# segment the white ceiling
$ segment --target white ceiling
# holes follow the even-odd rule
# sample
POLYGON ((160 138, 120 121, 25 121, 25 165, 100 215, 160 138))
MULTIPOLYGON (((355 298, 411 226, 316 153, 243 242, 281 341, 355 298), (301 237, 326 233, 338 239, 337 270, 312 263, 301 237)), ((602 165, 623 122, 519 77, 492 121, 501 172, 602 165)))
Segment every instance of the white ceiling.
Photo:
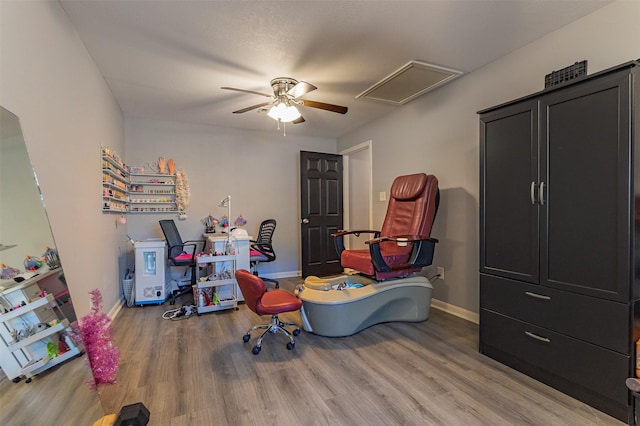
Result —
POLYGON ((319 88, 301 98, 346 106, 350 109, 346 115, 310 108, 300 108, 307 122, 287 126, 287 134, 338 137, 400 107, 354 97, 411 60, 419 60, 469 73, 611 2, 607 0, 492 0, 344 1, 96 0, 59 0, 70 18, 126 116, 276 132, 277 122, 256 110, 237 115, 231 112, 266 101, 265 97, 219 89, 226 86, 272 94, 269 82, 274 77, 290 77, 308 82, 319 88))

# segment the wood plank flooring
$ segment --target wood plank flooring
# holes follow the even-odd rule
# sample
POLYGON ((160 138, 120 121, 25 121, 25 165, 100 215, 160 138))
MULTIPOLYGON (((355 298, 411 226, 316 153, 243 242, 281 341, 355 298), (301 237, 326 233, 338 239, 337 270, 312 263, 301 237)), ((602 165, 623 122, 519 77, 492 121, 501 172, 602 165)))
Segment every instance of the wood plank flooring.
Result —
MULTIPOLYGON (((619 425, 623 423, 479 354, 477 350, 478 326, 433 309, 429 321, 417 324, 395 323, 378 325, 347 338, 327 338, 303 332, 297 339, 295 351, 286 350, 284 336, 266 336, 261 353, 256 356, 250 353, 256 337, 244 345, 241 337, 251 325, 266 322, 269 318, 259 318, 243 305, 236 311, 226 311, 175 321, 161 320, 161 313, 173 307, 167 305, 139 308, 124 308, 114 322, 115 338, 122 355, 118 383, 99 388, 105 413, 117 413, 123 405, 142 401, 151 411, 151 425, 520 425, 619 425)), ((13 384, 0 374, 0 425, 90 425, 103 414, 94 393, 86 388, 88 370, 84 356, 39 375, 32 383, 13 384)), ((300 279, 281 279, 281 287, 291 291, 300 279)), ((299 321, 299 313, 282 316, 287 320, 299 321)))
MULTIPOLYGON (((619 425, 623 423, 478 353, 478 329, 476 325, 434 309, 428 321, 421 323, 393 323, 377 325, 347 338, 328 338, 302 332, 293 351, 287 351, 283 335, 266 335, 261 354, 251 354, 257 335, 246 345, 241 338, 250 326, 269 321, 266 317, 259 318, 242 303, 238 311, 223 311, 177 321, 162 320, 161 314, 172 305, 124 308, 114 322, 115 338, 122 355, 118 384, 99 387, 105 413, 117 413, 123 405, 143 402, 151 413, 150 425, 508 425, 619 425)), ((300 279, 280 279, 281 288, 292 290, 300 279)), ((300 322, 298 313, 284 315, 282 319, 300 322)))
POLYGON ((103 413, 97 391, 91 391, 87 384, 92 375, 85 354, 49 369, 33 378, 31 383, 21 382, 13 383, 0 371, 0 425, 7 426, 72 426, 91 425, 102 417, 103 413))

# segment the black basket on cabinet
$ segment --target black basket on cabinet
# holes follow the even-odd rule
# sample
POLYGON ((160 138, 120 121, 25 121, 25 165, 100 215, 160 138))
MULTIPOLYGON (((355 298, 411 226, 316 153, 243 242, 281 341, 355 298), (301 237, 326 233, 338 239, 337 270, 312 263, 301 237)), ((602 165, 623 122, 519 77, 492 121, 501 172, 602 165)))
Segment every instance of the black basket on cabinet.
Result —
POLYGON ((545 76, 545 88, 551 87, 571 81, 577 78, 582 77, 587 75, 587 60, 582 60, 584 61, 576 62, 575 64, 557 71, 553 71, 545 76))

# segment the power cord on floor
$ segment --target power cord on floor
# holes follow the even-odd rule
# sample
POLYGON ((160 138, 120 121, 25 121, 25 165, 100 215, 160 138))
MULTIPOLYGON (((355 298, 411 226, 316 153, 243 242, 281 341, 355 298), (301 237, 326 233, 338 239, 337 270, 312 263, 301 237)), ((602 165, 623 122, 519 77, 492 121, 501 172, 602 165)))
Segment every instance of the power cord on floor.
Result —
POLYGON ((193 305, 185 305, 180 308, 166 311, 162 315, 163 319, 176 321, 177 320, 182 320, 188 318, 196 313, 196 307, 193 305))

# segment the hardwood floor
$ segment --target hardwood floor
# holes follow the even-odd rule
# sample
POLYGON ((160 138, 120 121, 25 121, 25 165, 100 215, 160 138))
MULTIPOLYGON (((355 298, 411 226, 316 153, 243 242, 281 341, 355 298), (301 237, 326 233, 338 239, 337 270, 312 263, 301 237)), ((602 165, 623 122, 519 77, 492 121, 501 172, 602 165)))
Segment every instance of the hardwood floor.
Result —
MULTIPOLYGON (((114 322, 115 340, 122 354, 118 383, 99 388, 105 413, 117 413, 123 405, 142 402, 151 412, 150 425, 538 425, 620 425, 625 424, 478 353, 478 329, 476 325, 434 309, 428 321, 421 323, 393 323, 376 325, 351 337, 328 338, 302 332, 293 351, 287 351, 283 335, 266 335, 261 354, 251 354, 257 335, 247 344, 241 338, 250 326, 269 321, 266 317, 259 318, 242 303, 238 311, 224 311, 176 321, 162 320, 161 314, 172 307, 167 303, 163 306, 124 308, 114 322)), ((292 290, 300 279, 280 279, 281 288, 292 290)), ((299 312, 282 316, 286 320, 299 321, 299 312)))
POLYGON ((9 426, 72 426, 91 425, 102 417, 103 413, 97 392, 90 390, 87 384, 92 375, 85 355, 81 355, 44 372, 33 378, 31 383, 20 382, 15 384, 0 371, 0 425, 9 426))

